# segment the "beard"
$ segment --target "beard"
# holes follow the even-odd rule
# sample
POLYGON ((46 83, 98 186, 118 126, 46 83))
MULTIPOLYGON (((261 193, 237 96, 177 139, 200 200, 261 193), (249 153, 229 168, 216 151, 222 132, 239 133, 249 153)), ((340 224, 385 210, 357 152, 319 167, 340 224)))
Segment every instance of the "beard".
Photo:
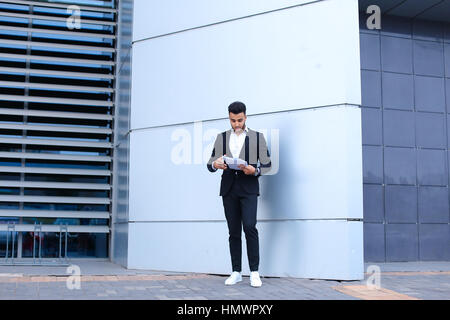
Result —
POLYGON ((243 132, 245 130, 242 128, 245 128, 245 125, 239 128, 234 129, 234 132, 239 135, 239 134, 243 132))

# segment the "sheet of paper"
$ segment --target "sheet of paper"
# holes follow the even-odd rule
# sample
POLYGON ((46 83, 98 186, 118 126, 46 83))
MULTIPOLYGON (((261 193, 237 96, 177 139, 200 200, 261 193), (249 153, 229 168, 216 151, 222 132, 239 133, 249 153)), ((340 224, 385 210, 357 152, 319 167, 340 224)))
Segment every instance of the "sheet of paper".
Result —
POLYGON ((242 164, 242 165, 247 166, 247 162, 246 161, 239 158, 233 158, 224 156, 223 158, 228 167, 235 170, 241 170, 238 166, 242 164))

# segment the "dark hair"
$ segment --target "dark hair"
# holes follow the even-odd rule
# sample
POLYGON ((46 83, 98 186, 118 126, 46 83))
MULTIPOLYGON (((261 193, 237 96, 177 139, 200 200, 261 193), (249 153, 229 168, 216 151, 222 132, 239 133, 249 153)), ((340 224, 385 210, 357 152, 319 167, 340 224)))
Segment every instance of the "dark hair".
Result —
POLYGON ((229 113, 238 114, 242 112, 245 114, 246 114, 246 107, 244 103, 237 101, 232 103, 231 103, 228 108, 228 111, 229 113))

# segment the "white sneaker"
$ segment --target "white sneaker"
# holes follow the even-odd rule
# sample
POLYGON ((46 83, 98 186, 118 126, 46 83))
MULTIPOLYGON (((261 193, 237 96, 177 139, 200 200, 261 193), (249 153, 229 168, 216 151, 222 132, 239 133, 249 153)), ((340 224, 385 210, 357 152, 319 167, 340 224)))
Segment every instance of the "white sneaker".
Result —
POLYGON ((262 283, 261 279, 260 278, 259 273, 256 271, 250 273, 250 283, 252 287, 261 287, 262 283))
POLYGON ((242 281, 242 277, 241 272, 232 272, 232 273, 225 281, 225 285, 233 285, 237 283, 238 282, 242 281))

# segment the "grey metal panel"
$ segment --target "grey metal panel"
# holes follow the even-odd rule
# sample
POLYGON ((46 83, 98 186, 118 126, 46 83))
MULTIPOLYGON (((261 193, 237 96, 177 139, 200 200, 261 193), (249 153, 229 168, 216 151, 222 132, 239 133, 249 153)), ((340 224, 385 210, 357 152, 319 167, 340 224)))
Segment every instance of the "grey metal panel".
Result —
POLYGON ((22 115, 31 116, 46 117, 69 118, 83 119, 104 120, 112 120, 113 116, 105 114, 85 113, 65 112, 51 111, 29 110, 18 109, 0 108, 0 114, 11 115, 22 115))
POLYGON ((361 78, 362 106, 373 107, 379 108, 382 104, 381 83, 381 73, 377 71, 361 70, 361 78))
POLYGON ((115 100, 116 116, 114 124, 114 139, 115 146, 114 150, 113 185, 112 193, 111 238, 110 255, 114 262, 118 263, 126 267, 128 263, 128 220, 129 158, 129 142, 130 138, 128 134, 129 129, 131 90, 131 51, 132 31, 133 0, 123 0, 119 2, 120 20, 118 21, 117 44, 117 57, 120 67, 115 70, 117 79, 115 100))
POLYGON ((412 37, 415 39, 442 42, 443 35, 444 31, 444 24, 437 22, 433 22, 424 20, 420 20, 416 18, 412 22, 412 37))
POLYGON ((414 133, 415 127, 415 122, 414 113, 412 112, 400 110, 383 110, 383 127, 384 145, 389 146, 415 147, 415 137, 414 133))
POLYGON ((414 70, 416 75, 432 76, 439 77, 444 77, 444 55, 442 45, 442 43, 434 42, 430 41, 416 40, 414 42, 414 70))
POLYGON ((359 10, 362 12, 366 12, 367 7, 371 5, 375 5, 379 6, 383 14, 411 18, 431 20, 445 22, 449 22, 450 10, 450 0, 359 0, 359 10))
POLYGON ((420 224, 419 227, 419 232, 420 260, 426 260, 437 261, 450 260, 450 224, 420 224))
POLYGON ((364 222, 375 223, 382 223, 384 219, 384 186, 377 184, 364 184, 363 189, 363 194, 364 218, 364 222))
MULTIPOLYGON (((0 16, 4 16, 20 18, 31 19, 47 20, 56 21, 61 21, 65 22, 67 21, 67 17, 58 17, 42 15, 26 14, 11 13, 5 12, 0 12, 0 16)), ((114 22, 95 20, 91 20, 83 19, 83 24, 90 24, 103 25, 114 26, 117 24, 114 22)))
MULTIPOLYGON (((73 225, 67 225, 68 232, 81 233, 109 233, 109 227, 105 226, 73 225)), ((15 224, 15 232, 34 232, 34 224, 15 224)), ((60 225, 42 225, 41 232, 60 232, 60 225)), ((7 231, 8 224, 0 224, 0 231, 7 231)))
POLYGON ((25 101, 30 102, 53 103, 60 104, 79 105, 102 106, 112 106, 114 102, 108 101, 95 100, 75 99, 58 98, 44 97, 28 96, 28 97, 12 95, 0 95, 0 99, 10 101, 25 101))
POLYGON ((386 73, 386 72, 382 74, 382 102, 384 108, 400 109, 405 110, 412 110, 414 106, 414 77, 411 75, 392 73, 386 73))
POLYGON ((3 26, 2 26, 2 30, 6 30, 24 32, 32 33, 49 34, 54 34, 72 36, 91 37, 96 38, 115 39, 115 35, 103 34, 91 33, 71 31, 65 31, 57 30, 26 27, 3 26))
POLYGON ((415 17, 425 11, 431 8, 438 3, 442 2, 442 0, 408 0, 403 2, 394 8, 387 12, 392 15, 410 17, 415 17))
MULTIPOLYGON (((2 2, 9 3, 25 5, 30 5, 42 7, 63 8, 67 8, 68 6, 72 4, 73 3, 63 3, 53 2, 35 1, 13 0, 2 0, 2 2)), ((117 11, 116 9, 98 6, 93 6, 81 5, 77 4, 77 5, 81 10, 92 11, 103 12, 112 13, 116 13, 117 11)))
MULTIPOLYGON (((362 100, 370 102, 365 104, 371 107, 379 105, 373 97, 382 97, 381 109, 367 108, 372 112, 366 112, 362 132, 376 132, 381 127, 383 133, 381 139, 365 139, 363 160, 366 165, 365 180, 369 183, 364 186, 365 212, 364 231, 365 261, 406 261, 440 259, 449 259, 449 255, 441 251, 449 249, 449 170, 450 160, 448 149, 450 144, 449 127, 449 100, 445 98, 446 93, 450 93, 445 69, 446 57, 445 30, 450 30, 448 16, 444 19, 445 23, 385 15, 382 18, 382 27, 380 31, 382 72, 362 70, 362 100), (382 149, 382 176, 370 180, 367 171, 374 171, 377 154, 369 150, 382 149), (375 86, 379 82, 372 79, 381 74, 382 90, 375 86), (382 123, 379 124, 379 111, 382 115, 382 123), (384 188, 384 202, 380 192, 384 188), (382 144, 378 148, 371 144, 382 144)), ((401 2, 404 12, 417 10, 433 3, 425 1, 407 1, 401 2)), ((450 1, 446 0, 418 16, 431 18, 425 13, 433 10, 437 15, 437 9, 450 1)), ((361 52, 361 59, 369 59, 373 53, 361 52)), ((361 46, 361 51, 370 50, 370 46, 361 46)), ((360 33, 368 35, 362 24, 360 33)), ((382 1, 373 1, 374 5, 382 1)))
POLYGON ((386 224, 385 228, 386 238, 386 257, 387 261, 416 261, 418 258, 418 224, 404 224, 386 224))
POLYGON ((48 131, 57 132, 72 132, 81 133, 104 134, 111 134, 113 129, 105 128, 91 128, 72 126, 56 126, 36 125, 20 124, 0 123, 0 128, 3 129, 26 130, 48 131))
POLYGON ((0 201, 11 202, 26 202, 49 203, 68 203, 91 204, 110 204, 110 199, 108 198, 79 197, 65 197, 59 196, 61 197, 49 196, 20 196, 0 195, 0 201))
POLYGON ((82 50, 99 51, 106 52, 115 52, 115 48, 101 47, 82 45, 63 44, 59 43, 42 42, 32 41, 12 40, 4 39, 0 39, 0 43, 16 45, 36 46, 43 47, 63 48, 67 49, 82 50))
POLYGON ((382 147, 374 146, 363 146, 363 163, 364 183, 383 183, 383 151, 382 147))
POLYGON ((421 149, 418 152, 417 164, 418 176, 418 185, 439 186, 447 186, 448 182, 447 169, 446 161, 447 162, 445 150, 421 149))
MULTIPOLYGON (((60 85, 55 84, 35 83, 25 83, 13 81, 0 81, 0 86, 17 87, 30 88, 53 89, 65 90, 69 91, 98 92, 114 92, 114 89, 110 88, 94 87, 82 86, 60 85)), ((2 56, 0 53, 0 59, 2 56)))
POLYGON ((92 156, 70 155, 61 154, 39 153, 29 153, 23 152, 25 153, 17 152, 0 152, 0 158, 13 158, 36 159, 58 160, 77 161, 82 161, 111 162, 111 157, 107 156, 92 156))
POLYGON ((108 190, 112 187, 108 184, 86 183, 79 183, 59 182, 25 181, 0 180, 0 187, 9 187, 32 188, 41 188, 64 189, 72 189, 95 190, 108 190))
POLYGON ((109 219, 109 212, 97 211, 79 211, 45 210, 12 210, 0 209, 0 216, 5 217, 32 217, 55 218, 59 217, 64 218, 86 218, 109 219))
POLYGON ((397 37, 393 37, 381 36, 381 47, 382 67, 383 71, 397 72, 402 73, 412 73, 413 65, 412 52, 413 48, 411 39, 401 39, 397 37))
POLYGON ((433 148, 447 148, 445 121, 445 114, 426 112, 416 112, 416 144, 418 147, 433 148))
POLYGON ((34 69, 13 68, 7 67, 0 67, 0 72, 4 72, 34 74, 56 75, 60 75, 64 77, 82 77, 91 78, 110 79, 114 79, 113 75, 106 74, 92 73, 73 72, 67 71, 56 71, 52 70, 34 69))
POLYGON ((385 261, 385 224, 379 223, 368 223, 364 222, 364 231, 363 229, 364 237, 364 260, 372 262, 385 261))
POLYGON ((362 134, 363 144, 374 145, 382 145, 382 111, 377 108, 372 108, 364 107, 361 109, 362 113, 362 134))
POLYGON ((444 1, 428 9, 417 16, 417 18, 422 19, 441 21, 449 21, 450 13, 450 0, 444 0, 444 1))
POLYGON ((110 61, 96 60, 87 59, 83 59, 65 58, 49 56, 27 55, 18 54, 0 53, 0 57, 3 58, 17 59, 36 60, 40 60, 56 62, 56 61, 61 62, 69 62, 86 64, 107 65, 115 65, 115 63, 110 61))
POLYGON ((361 68, 367 70, 380 70, 380 39, 379 35, 366 34, 360 33, 360 45, 362 54, 361 59, 361 68))
POLYGON ((412 37, 411 31, 413 27, 411 19, 406 17, 395 17, 397 16, 384 15, 382 18, 382 24, 381 29, 382 30, 378 31, 381 35, 394 36, 392 37, 411 39, 412 37))
POLYGON ((71 146, 87 147, 98 148, 111 148, 113 147, 111 143, 101 142, 93 142, 79 141, 73 140, 75 141, 67 140, 68 141, 63 140, 41 139, 19 138, 0 138, 0 143, 24 144, 43 145, 48 145, 71 146))
POLYGON ((448 191, 448 187, 424 186, 420 186, 418 192, 418 203, 419 223, 432 223, 449 224, 449 212, 448 191))
POLYGON ((417 186, 389 185, 385 187, 385 218, 386 222, 391 223, 416 223, 418 219, 417 218, 417 186))
POLYGON ((389 10, 393 8, 399 4, 405 1, 406 0, 377 0, 379 1, 371 0, 359 0, 359 10, 362 11, 366 12, 367 8, 371 5, 375 4, 379 6, 381 10, 382 14, 389 10))
POLYGON ((28 173, 49 174, 53 174, 76 175, 84 175, 107 176, 111 176, 111 170, 105 170, 83 169, 78 169, 56 168, 52 168, 38 167, 40 168, 32 167, 18 167, 4 166, 0 166, 0 172, 28 173))
POLYGON ((417 165, 416 154, 417 152, 415 148, 397 147, 384 147, 384 178, 386 183, 391 184, 404 184, 413 185, 416 183, 417 169, 417 165))

